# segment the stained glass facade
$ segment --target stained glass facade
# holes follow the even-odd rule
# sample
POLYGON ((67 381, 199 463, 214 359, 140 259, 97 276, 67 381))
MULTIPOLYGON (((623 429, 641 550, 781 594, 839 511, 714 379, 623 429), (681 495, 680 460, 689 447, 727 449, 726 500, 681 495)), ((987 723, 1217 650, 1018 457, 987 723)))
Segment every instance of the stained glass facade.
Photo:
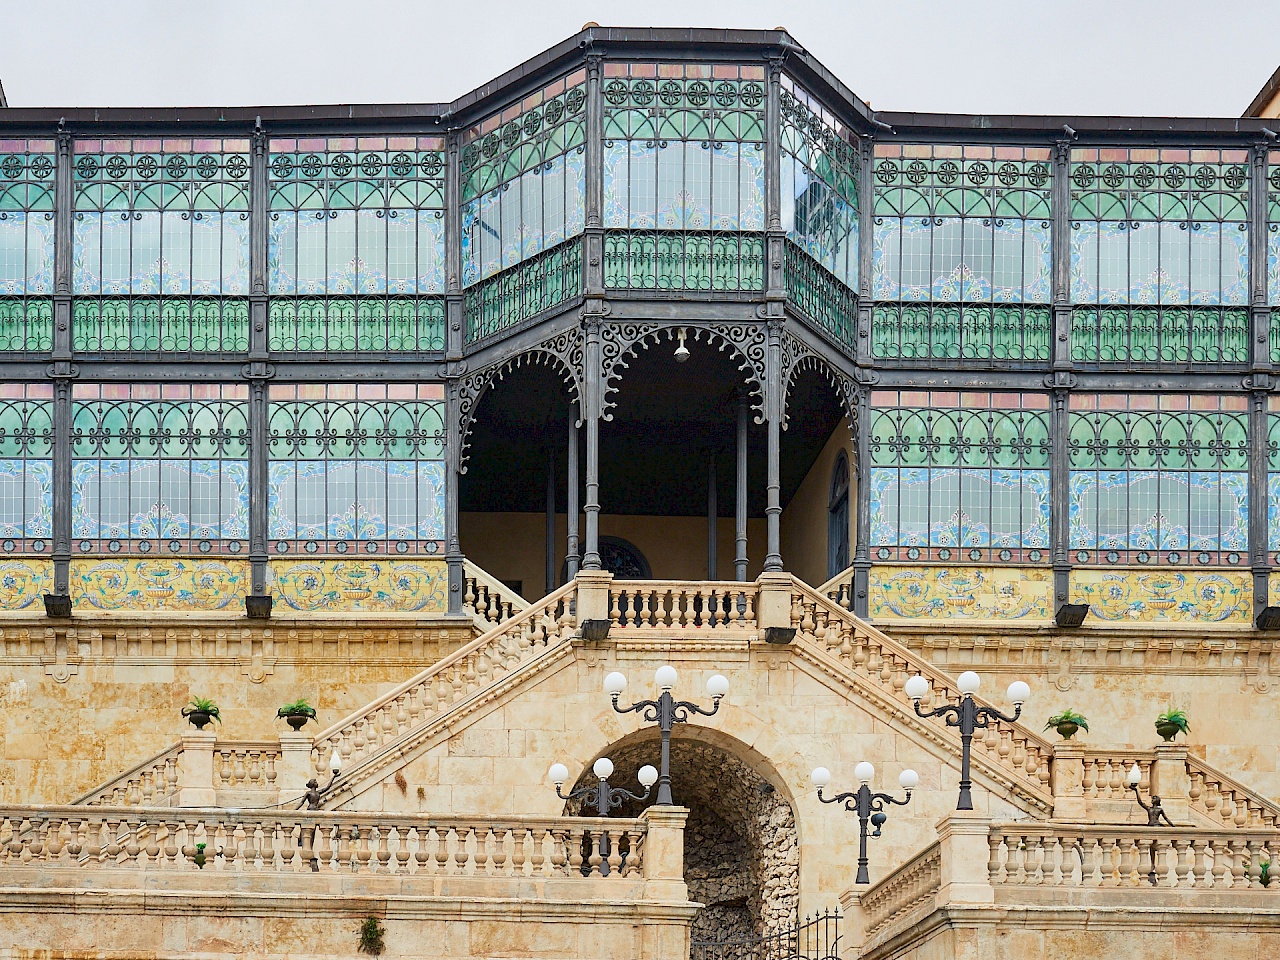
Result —
POLYGON ((710 65, 683 63, 605 63, 603 71, 604 122, 602 219, 606 232, 605 278, 607 287, 653 290, 735 291, 760 289, 763 281, 763 256, 765 149, 765 74, 763 66, 710 65))
POLYGON ((1050 150, 1042 148, 877 143, 873 165, 874 218, 872 355, 882 359, 1048 360, 1049 354, 1050 305, 1052 301, 1051 192, 1050 150))
POLYGON ((1088 149, 1071 152, 1071 298, 1073 305, 1072 355, 1075 360, 1103 363, 1166 362, 1213 363, 1247 361, 1249 284, 1248 235, 1249 168, 1246 150, 1088 149))
POLYGON ((444 418, 443 387, 438 384, 343 384, 271 385, 270 389, 269 537, 274 554, 433 554, 444 551, 444 418))
POLYGON ((0 353, 48 351, 52 345, 52 308, 55 232, 55 160, 53 140, 0 140, 0 353))
POLYGON ((1242 395, 1201 395, 1079 394, 1072 395, 1068 444, 1070 460, 1070 542, 1073 562, 1082 565, 1135 564, 1206 564, 1245 565, 1248 561, 1247 399, 1242 395))
POLYGON ((442 350, 445 243, 445 145, 442 137, 351 137, 347 138, 277 139, 270 141, 270 211, 268 258, 270 305, 270 349, 277 353, 416 353, 442 350))
POLYGON ((53 423, 52 385, 0 383, 0 554, 21 553, 46 554, 51 551, 53 490, 52 475, 53 423))
POLYGON ((882 561, 1005 562, 1048 562, 1050 506, 1049 465, 1051 450, 1047 396, 1032 394, 878 391, 872 393, 870 526, 872 558, 882 561))
POLYGON ((247 552, 249 528, 248 387, 244 384, 85 384, 73 386, 71 493, 73 551, 86 555, 126 553, 224 553, 232 555, 247 552))
POLYGON ((246 351, 248 341, 249 239, 249 141, 245 139, 75 140, 72 284, 77 300, 73 318, 73 341, 76 351, 91 353, 197 354, 246 351))

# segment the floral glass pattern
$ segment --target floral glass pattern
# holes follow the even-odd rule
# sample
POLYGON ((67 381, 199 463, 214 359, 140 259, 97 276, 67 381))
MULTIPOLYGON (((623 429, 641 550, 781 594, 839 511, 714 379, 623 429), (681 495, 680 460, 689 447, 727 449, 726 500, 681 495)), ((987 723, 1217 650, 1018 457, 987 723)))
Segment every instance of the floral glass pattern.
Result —
POLYGON ((470 286, 582 233, 585 219, 585 71, 579 70, 466 130, 462 136, 461 165, 461 235, 464 286, 470 286))
POLYGON ((1070 477, 1070 542, 1073 562, 1083 565, 1134 564, 1185 564, 1236 565, 1248 563, 1247 399, 1242 395, 1071 395, 1069 439, 1070 477))
POLYGON ((55 158, 53 140, 0 140, 0 352, 46 352, 52 347, 52 305, 54 257, 55 158))
MULTIPOLYGON (((1280 150, 1270 150, 1268 154, 1267 207, 1267 280, 1268 302, 1272 307, 1280 306, 1280 150)), ((1270 351, 1272 363, 1280 363, 1280 324, 1273 323, 1271 327, 1270 351)))
POLYGON ((270 386, 269 495, 268 520, 272 552, 280 554, 435 554, 444 548, 444 404, 441 384, 367 384, 285 385, 270 386))
POLYGON ((116 140, 76 140, 74 146, 73 292, 79 297, 73 316, 73 342, 77 352, 188 353, 244 352, 248 345, 247 305, 243 299, 249 292, 249 142, 245 139, 116 140))
POLYGON ((1273 560, 1280 556, 1280 397, 1271 396, 1268 401, 1268 435, 1267 444, 1268 466, 1267 480, 1268 488, 1268 548, 1273 560))
POLYGON ((983 360, 1041 360, 1048 359, 1051 291, 1051 162, 1048 148, 961 145, 877 144, 873 160, 874 222, 872 282, 873 310, 872 354, 887 359, 949 358, 983 360))
POLYGON ((1105 363, 1131 363, 1155 360, 1210 363, 1247 361, 1247 306, 1249 297, 1248 220, 1249 168, 1246 150, 1081 148, 1071 151, 1071 298, 1073 305, 1072 359, 1105 363))
POLYGON ((247 384, 78 384, 72 387, 72 549, 81 554, 154 553, 238 554, 246 551, 248 532, 249 472, 248 461, 247 384))
POLYGON ((765 74, 762 66, 606 62, 604 66, 603 221, 606 229, 605 284, 611 288, 717 290, 759 289, 763 281, 763 240, 757 235, 764 230, 765 74))
POLYGON ((789 240, 852 291, 858 290, 859 248, 859 140, 832 112, 785 73, 780 79, 781 141, 781 219, 789 240))
POLYGON ((1039 395, 937 392, 875 391, 872 395, 870 502, 871 550, 873 561, 1039 563, 1049 559, 1049 466, 1051 447, 1047 396, 1039 395))
POLYGON ((38 384, 0 383, 0 554, 26 553, 45 554, 51 552, 52 516, 52 457, 53 439, 52 386, 46 383, 38 384))

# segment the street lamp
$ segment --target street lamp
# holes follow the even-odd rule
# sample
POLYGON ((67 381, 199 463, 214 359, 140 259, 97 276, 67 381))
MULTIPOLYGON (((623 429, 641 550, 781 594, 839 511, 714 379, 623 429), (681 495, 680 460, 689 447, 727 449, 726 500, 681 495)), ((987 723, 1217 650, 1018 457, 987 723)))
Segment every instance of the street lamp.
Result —
POLYGON ((604 691, 610 695, 614 710, 619 713, 642 712, 644 721, 658 723, 661 735, 660 774, 658 781, 657 805, 673 805, 670 784, 670 735, 674 723, 687 722, 690 714, 711 716, 717 713, 722 698, 728 693, 729 683, 723 675, 715 674, 707 680, 706 691, 713 701, 713 707, 708 710, 694 703, 674 700, 670 692, 677 680, 677 672, 669 665, 664 665, 655 672, 655 682, 662 692, 657 700, 642 700, 628 707, 619 707, 618 698, 627 686, 627 678, 621 672, 612 672, 604 678, 604 691))
POLYGON ((608 757, 601 757, 594 762, 592 770, 598 780, 597 785, 578 788, 567 795, 560 791, 569 773, 565 764, 557 763, 549 769, 549 777, 555 785, 557 795, 563 800, 582 799, 586 807, 594 806, 599 817, 609 816, 609 811, 618 807, 627 799, 641 801, 647 799, 651 788, 658 778, 657 770, 651 765, 642 766, 637 773, 637 779, 645 789, 643 794, 638 795, 621 788, 612 787, 606 780, 614 772, 614 765, 608 757))
POLYGON ((929 691, 929 682, 919 673, 906 681, 905 692, 912 700, 916 714, 923 718, 944 717, 946 726, 959 727, 962 742, 961 775, 957 810, 972 810, 970 770, 971 740, 976 729, 986 729, 993 719, 1013 723, 1019 718, 1022 705, 1031 693, 1029 687, 1024 681, 1015 681, 1008 687, 1007 696, 1016 708, 1012 716, 1005 716, 993 707, 978 706, 973 698, 980 686, 980 678, 975 672, 965 671, 956 679, 961 698, 960 704, 947 704, 926 712, 921 710, 920 701, 929 691))
POLYGON ((918 785, 919 777, 914 770, 904 768, 899 777, 900 786, 905 790, 906 798, 900 801, 888 794, 873 792, 868 785, 874 774, 873 764, 863 761, 855 767, 855 777, 861 782, 857 792, 847 792, 831 798, 824 797, 822 791, 830 783, 831 777, 830 771, 823 767, 815 768, 811 775, 812 781, 816 787, 819 800, 825 803, 837 803, 844 802, 846 810, 856 813, 860 822, 860 838, 858 868, 855 883, 860 884, 869 884, 867 848, 868 822, 875 828, 870 837, 878 838, 888 815, 883 812, 884 803, 904 805, 910 802, 912 790, 918 785))

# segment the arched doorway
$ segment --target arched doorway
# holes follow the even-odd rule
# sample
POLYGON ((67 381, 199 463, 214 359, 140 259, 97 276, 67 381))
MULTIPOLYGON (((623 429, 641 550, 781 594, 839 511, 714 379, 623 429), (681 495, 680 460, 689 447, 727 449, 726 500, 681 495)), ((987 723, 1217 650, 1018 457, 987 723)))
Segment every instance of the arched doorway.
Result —
MULTIPOLYGON (((690 899, 705 904, 692 923, 693 940, 742 941, 792 928, 797 922, 799 891, 799 847, 795 816, 790 802, 756 766, 734 750, 694 737, 702 728, 681 727, 684 736, 672 736, 671 769, 675 803, 689 808, 684 844, 685 873, 690 899)), ((627 738, 601 752, 616 764, 610 783, 638 791, 636 773, 643 764, 658 764, 660 744, 653 731, 645 731, 646 740, 627 738)), ((654 801, 652 795, 647 802, 626 804, 616 815, 633 817, 654 801)), ((575 787, 595 783, 589 762, 575 787)), ((590 813, 571 801, 565 811, 572 815, 590 813)))

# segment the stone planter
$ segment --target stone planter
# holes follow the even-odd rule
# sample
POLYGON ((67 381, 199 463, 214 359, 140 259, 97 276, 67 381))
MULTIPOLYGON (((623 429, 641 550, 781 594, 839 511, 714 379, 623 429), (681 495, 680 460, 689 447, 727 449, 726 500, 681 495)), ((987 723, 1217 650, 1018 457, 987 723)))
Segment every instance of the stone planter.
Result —
POLYGON ((1056 730, 1064 740, 1070 740, 1075 733, 1079 730, 1078 724, 1070 721, 1064 721, 1056 724, 1056 730))
POLYGON ((1170 722, 1157 722, 1155 725, 1156 732, 1167 742, 1172 742, 1181 729, 1178 724, 1170 722))
POLYGON ((181 714, 198 730, 203 730, 212 718, 212 714, 208 711, 198 710, 190 710, 184 709, 181 714))
POLYGON ((282 716, 294 731, 300 731, 304 725, 313 718, 306 714, 287 714, 282 716))

